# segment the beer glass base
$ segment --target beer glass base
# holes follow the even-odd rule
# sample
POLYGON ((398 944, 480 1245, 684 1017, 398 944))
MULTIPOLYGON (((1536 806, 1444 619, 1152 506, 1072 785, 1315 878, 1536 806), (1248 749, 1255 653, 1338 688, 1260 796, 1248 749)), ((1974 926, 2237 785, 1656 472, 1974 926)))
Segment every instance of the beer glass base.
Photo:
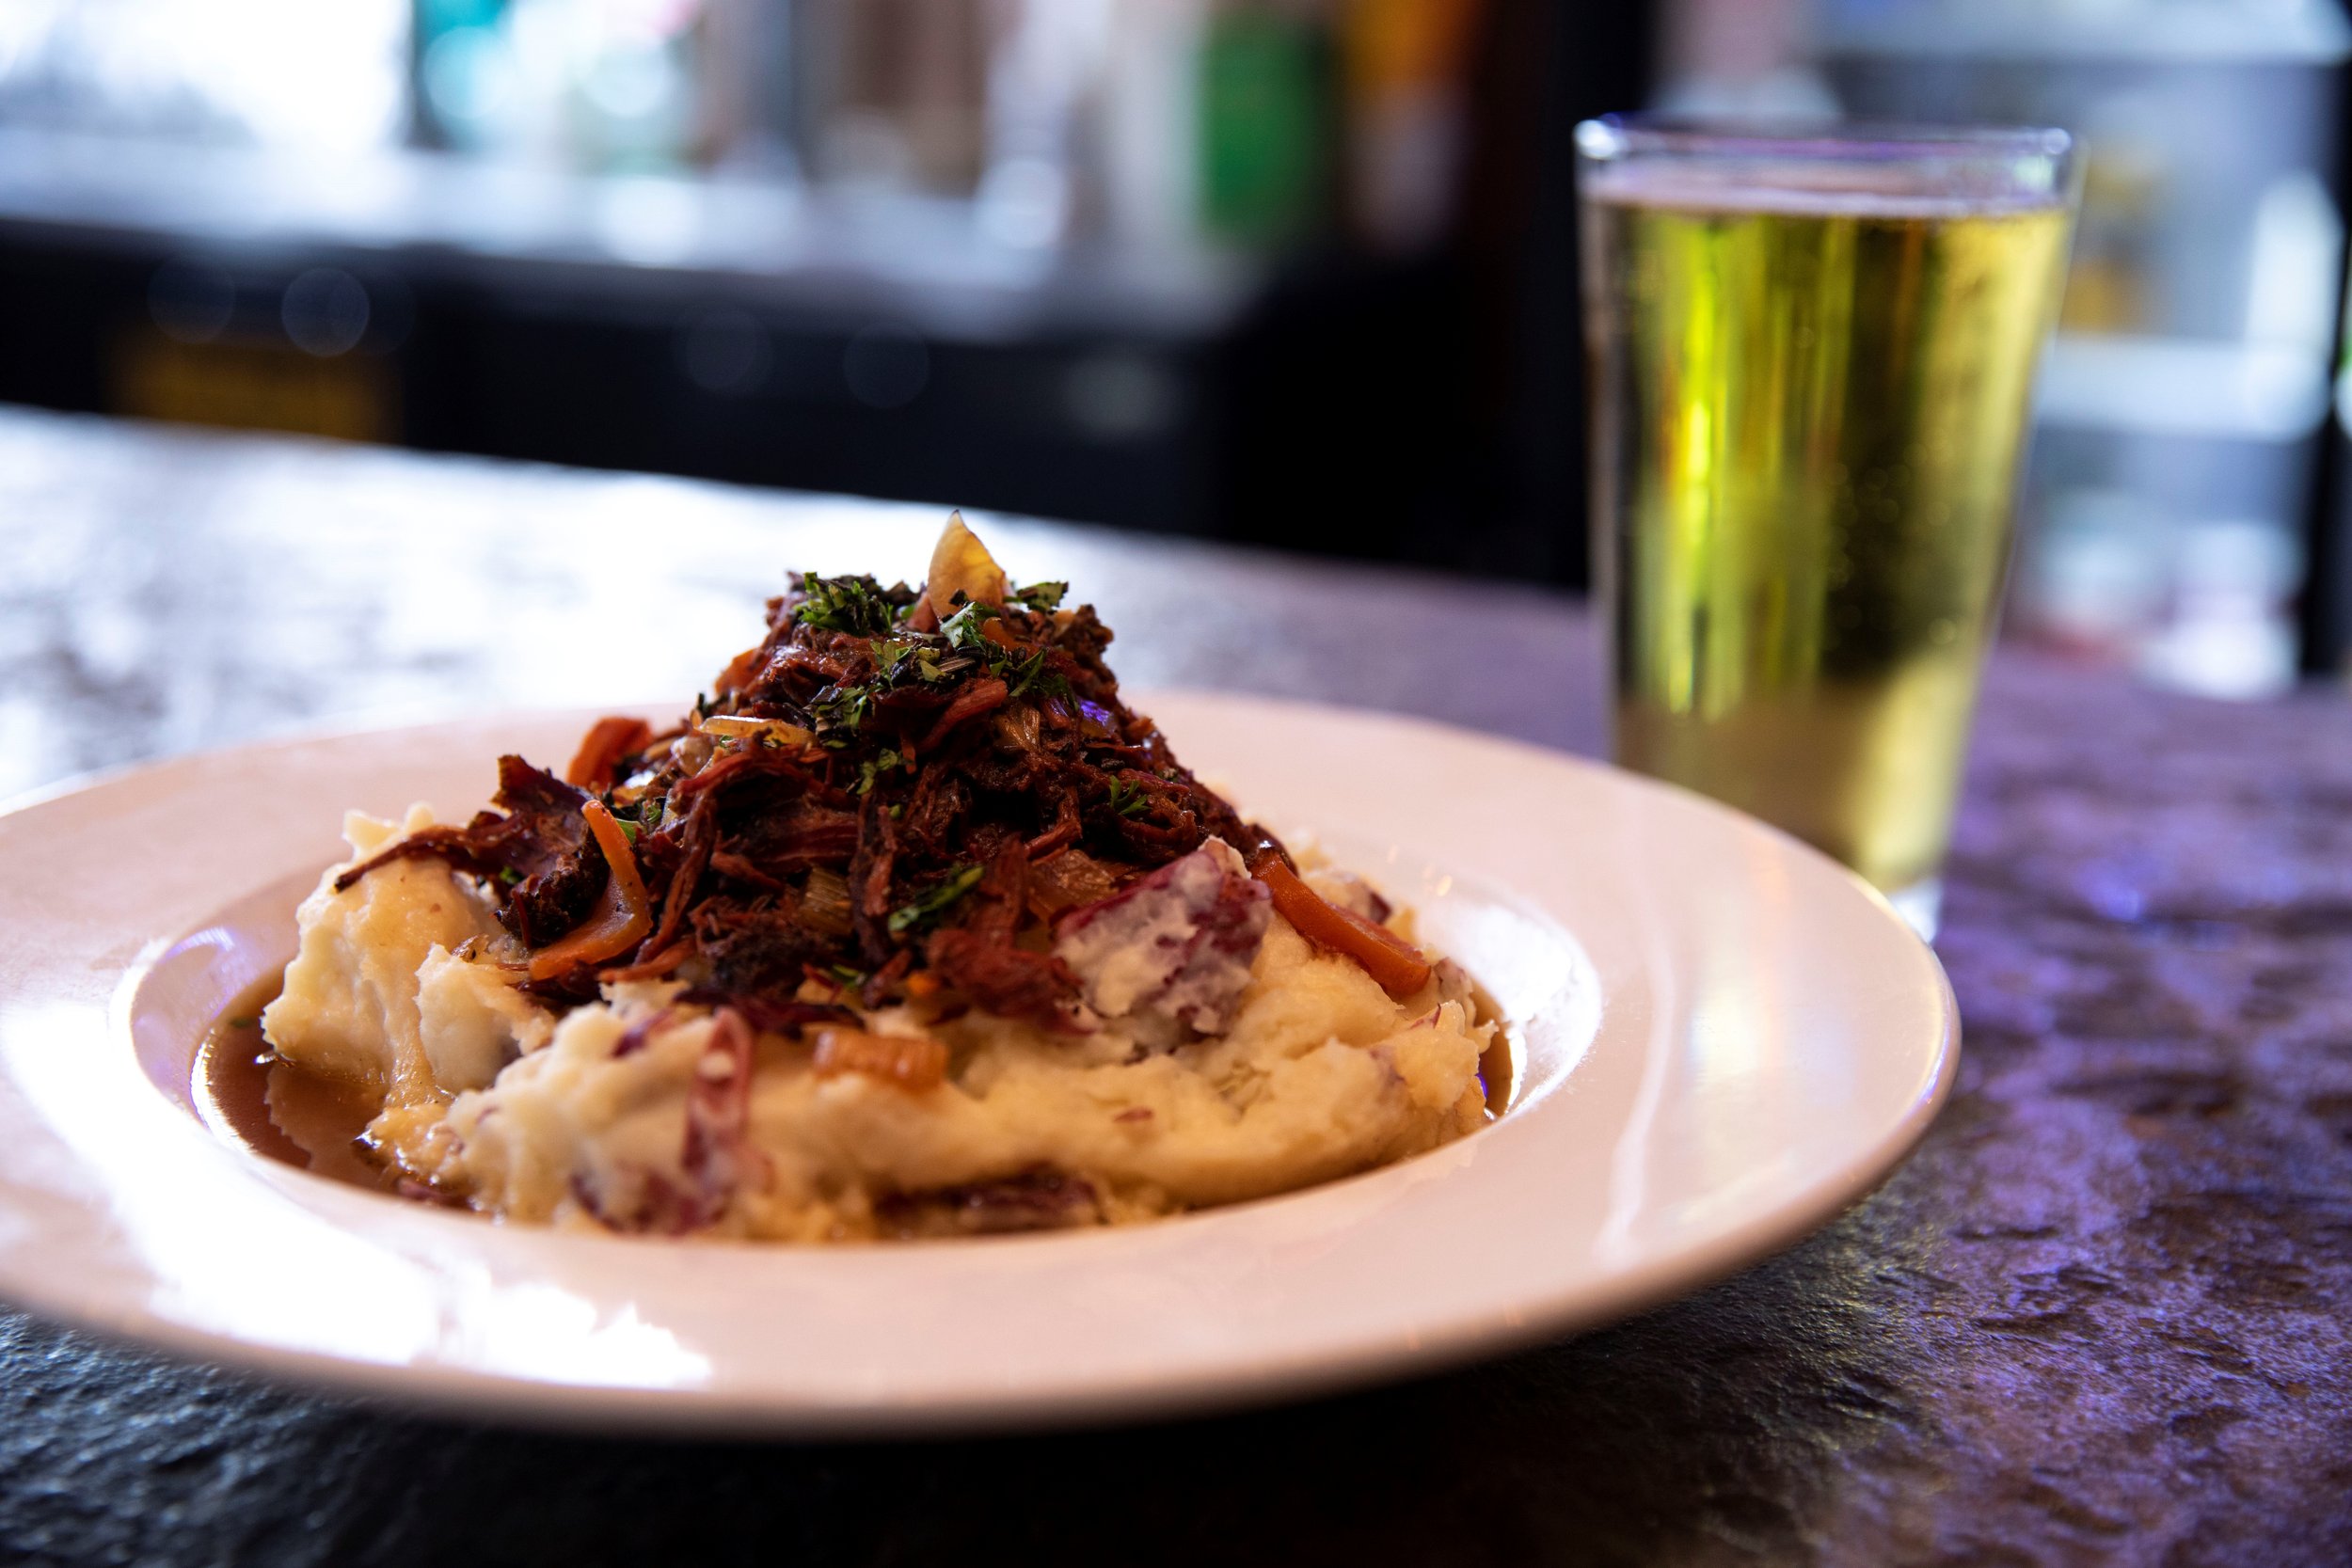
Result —
POLYGON ((1943 887, 1940 877, 1931 877, 1886 895, 1888 901, 1923 940, 1931 942, 1937 933, 1943 887))

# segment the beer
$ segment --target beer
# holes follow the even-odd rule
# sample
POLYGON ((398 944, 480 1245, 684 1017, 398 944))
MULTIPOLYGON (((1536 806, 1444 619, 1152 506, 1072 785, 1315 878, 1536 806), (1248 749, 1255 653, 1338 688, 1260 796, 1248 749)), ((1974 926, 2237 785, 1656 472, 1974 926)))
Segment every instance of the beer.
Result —
POLYGON ((1948 838, 1982 656, 2001 590, 2031 383, 2061 279, 2071 217, 2064 199, 1961 200, 1858 187, 1730 192, 1629 170, 1589 183, 1584 203, 1586 291, 1595 388, 1597 531, 1603 590, 1611 598, 1618 760, 1740 806, 1814 844, 1891 893, 1934 878, 1948 838))

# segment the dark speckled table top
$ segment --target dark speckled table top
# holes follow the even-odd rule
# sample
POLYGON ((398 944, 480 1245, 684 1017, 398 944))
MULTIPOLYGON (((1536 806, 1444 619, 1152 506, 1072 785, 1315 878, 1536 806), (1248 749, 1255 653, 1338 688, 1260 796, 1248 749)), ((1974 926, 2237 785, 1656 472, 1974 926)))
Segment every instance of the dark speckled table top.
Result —
MULTIPOLYGON (((146 1358, 0 1312, 0 1563, 2344 1563, 2352 1560, 2352 705, 2330 695, 2241 708, 2201 704, 2003 654, 1988 689, 1940 942, 1966 1022, 1959 1088, 1917 1155, 1880 1192, 1780 1259, 1621 1326, 1434 1380, 1242 1416, 1065 1435, 894 1447, 659 1444, 501 1431, 373 1412, 146 1358)), ((918 571, 932 511, 6 413, 0 426, 0 797, 112 763, 311 727, 515 705, 674 697, 716 667, 786 565, 918 571), (655 645, 584 645, 576 628, 604 611, 682 634, 655 645)), ((1016 576, 1078 578, 1117 627, 1130 682, 1234 687, 1410 710, 1553 744, 1589 747, 1596 730, 1587 623, 1573 604, 1545 594, 1008 522, 990 531, 1016 576)))

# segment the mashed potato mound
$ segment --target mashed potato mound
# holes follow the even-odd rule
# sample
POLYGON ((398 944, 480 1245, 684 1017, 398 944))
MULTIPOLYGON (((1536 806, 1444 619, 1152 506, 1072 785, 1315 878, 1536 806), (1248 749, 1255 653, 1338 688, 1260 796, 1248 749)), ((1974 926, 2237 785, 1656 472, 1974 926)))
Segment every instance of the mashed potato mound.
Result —
POLYGON ((1284 1192, 1383 1164, 1461 1136, 1486 1118, 1481 1061, 1496 1032, 1458 968, 1419 950, 1389 904, 1355 877, 1302 860, 1184 767, 1154 721, 1126 705, 1105 657, 1112 632, 1059 581, 1016 586, 958 515, 948 518, 923 586, 801 573, 768 606, 764 631, 668 729, 625 714, 597 719, 561 774, 504 754, 488 808, 464 822, 348 820, 353 857, 301 905, 299 951, 262 1027, 280 1056, 372 1095, 368 1141, 405 1186, 515 1221, 805 1242, 1107 1225, 1284 1192))
MULTIPOLYGON (((383 1098, 370 1138, 400 1171, 481 1211, 516 1221, 806 1242, 1123 1222, 1288 1192, 1434 1148, 1481 1126, 1487 1114, 1479 1063, 1495 1034, 1458 968, 1439 961, 1421 992, 1394 1001, 1357 962, 1316 948, 1275 913, 1226 993, 1155 1013, 1142 1006, 1077 1033, 912 1002, 865 1013, 841 1052, 911 1064, 907 1071, 842 1069, 823 1036, 758 1032, 680 998, 675 982, 620 982, 560 1016, 514 988, 507 966, 522 956, 474 883, 434 858, 391 860, 338 893, 334 867, 299 909, 300 950, 262 1026, 278 1053, 306 1069, 367 1085, 383 1098)), ((357 865, 433 819, 420 807, 398 825, 353 814, 345 827, 357 865)), ((1331 897, 1386 912, 1354 879, 1327 871, 1310 876, 1331 897)), ((1105 964, 1102 989, 1138 992, 1130 965, 1105 964)))

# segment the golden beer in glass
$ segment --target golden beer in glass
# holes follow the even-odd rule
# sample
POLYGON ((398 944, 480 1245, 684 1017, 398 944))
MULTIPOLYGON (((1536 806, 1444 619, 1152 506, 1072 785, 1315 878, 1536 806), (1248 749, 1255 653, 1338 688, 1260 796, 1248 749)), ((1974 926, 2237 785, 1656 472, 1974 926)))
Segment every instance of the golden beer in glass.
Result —
POLYGON ((1697 789, 1769 820, 1851 865, 1931 931, 1979 680, 2002 587, 2035 369, 2057 311, 2077 185, 2072 146, 2060 133, 1890 131, 1814 135, 1732 135, 1641 121, 1601 120, 1579 128, 1584 281, 1593 408, 1596 578, 1610 616, 1614 752, 1625 766, 1697 789))

